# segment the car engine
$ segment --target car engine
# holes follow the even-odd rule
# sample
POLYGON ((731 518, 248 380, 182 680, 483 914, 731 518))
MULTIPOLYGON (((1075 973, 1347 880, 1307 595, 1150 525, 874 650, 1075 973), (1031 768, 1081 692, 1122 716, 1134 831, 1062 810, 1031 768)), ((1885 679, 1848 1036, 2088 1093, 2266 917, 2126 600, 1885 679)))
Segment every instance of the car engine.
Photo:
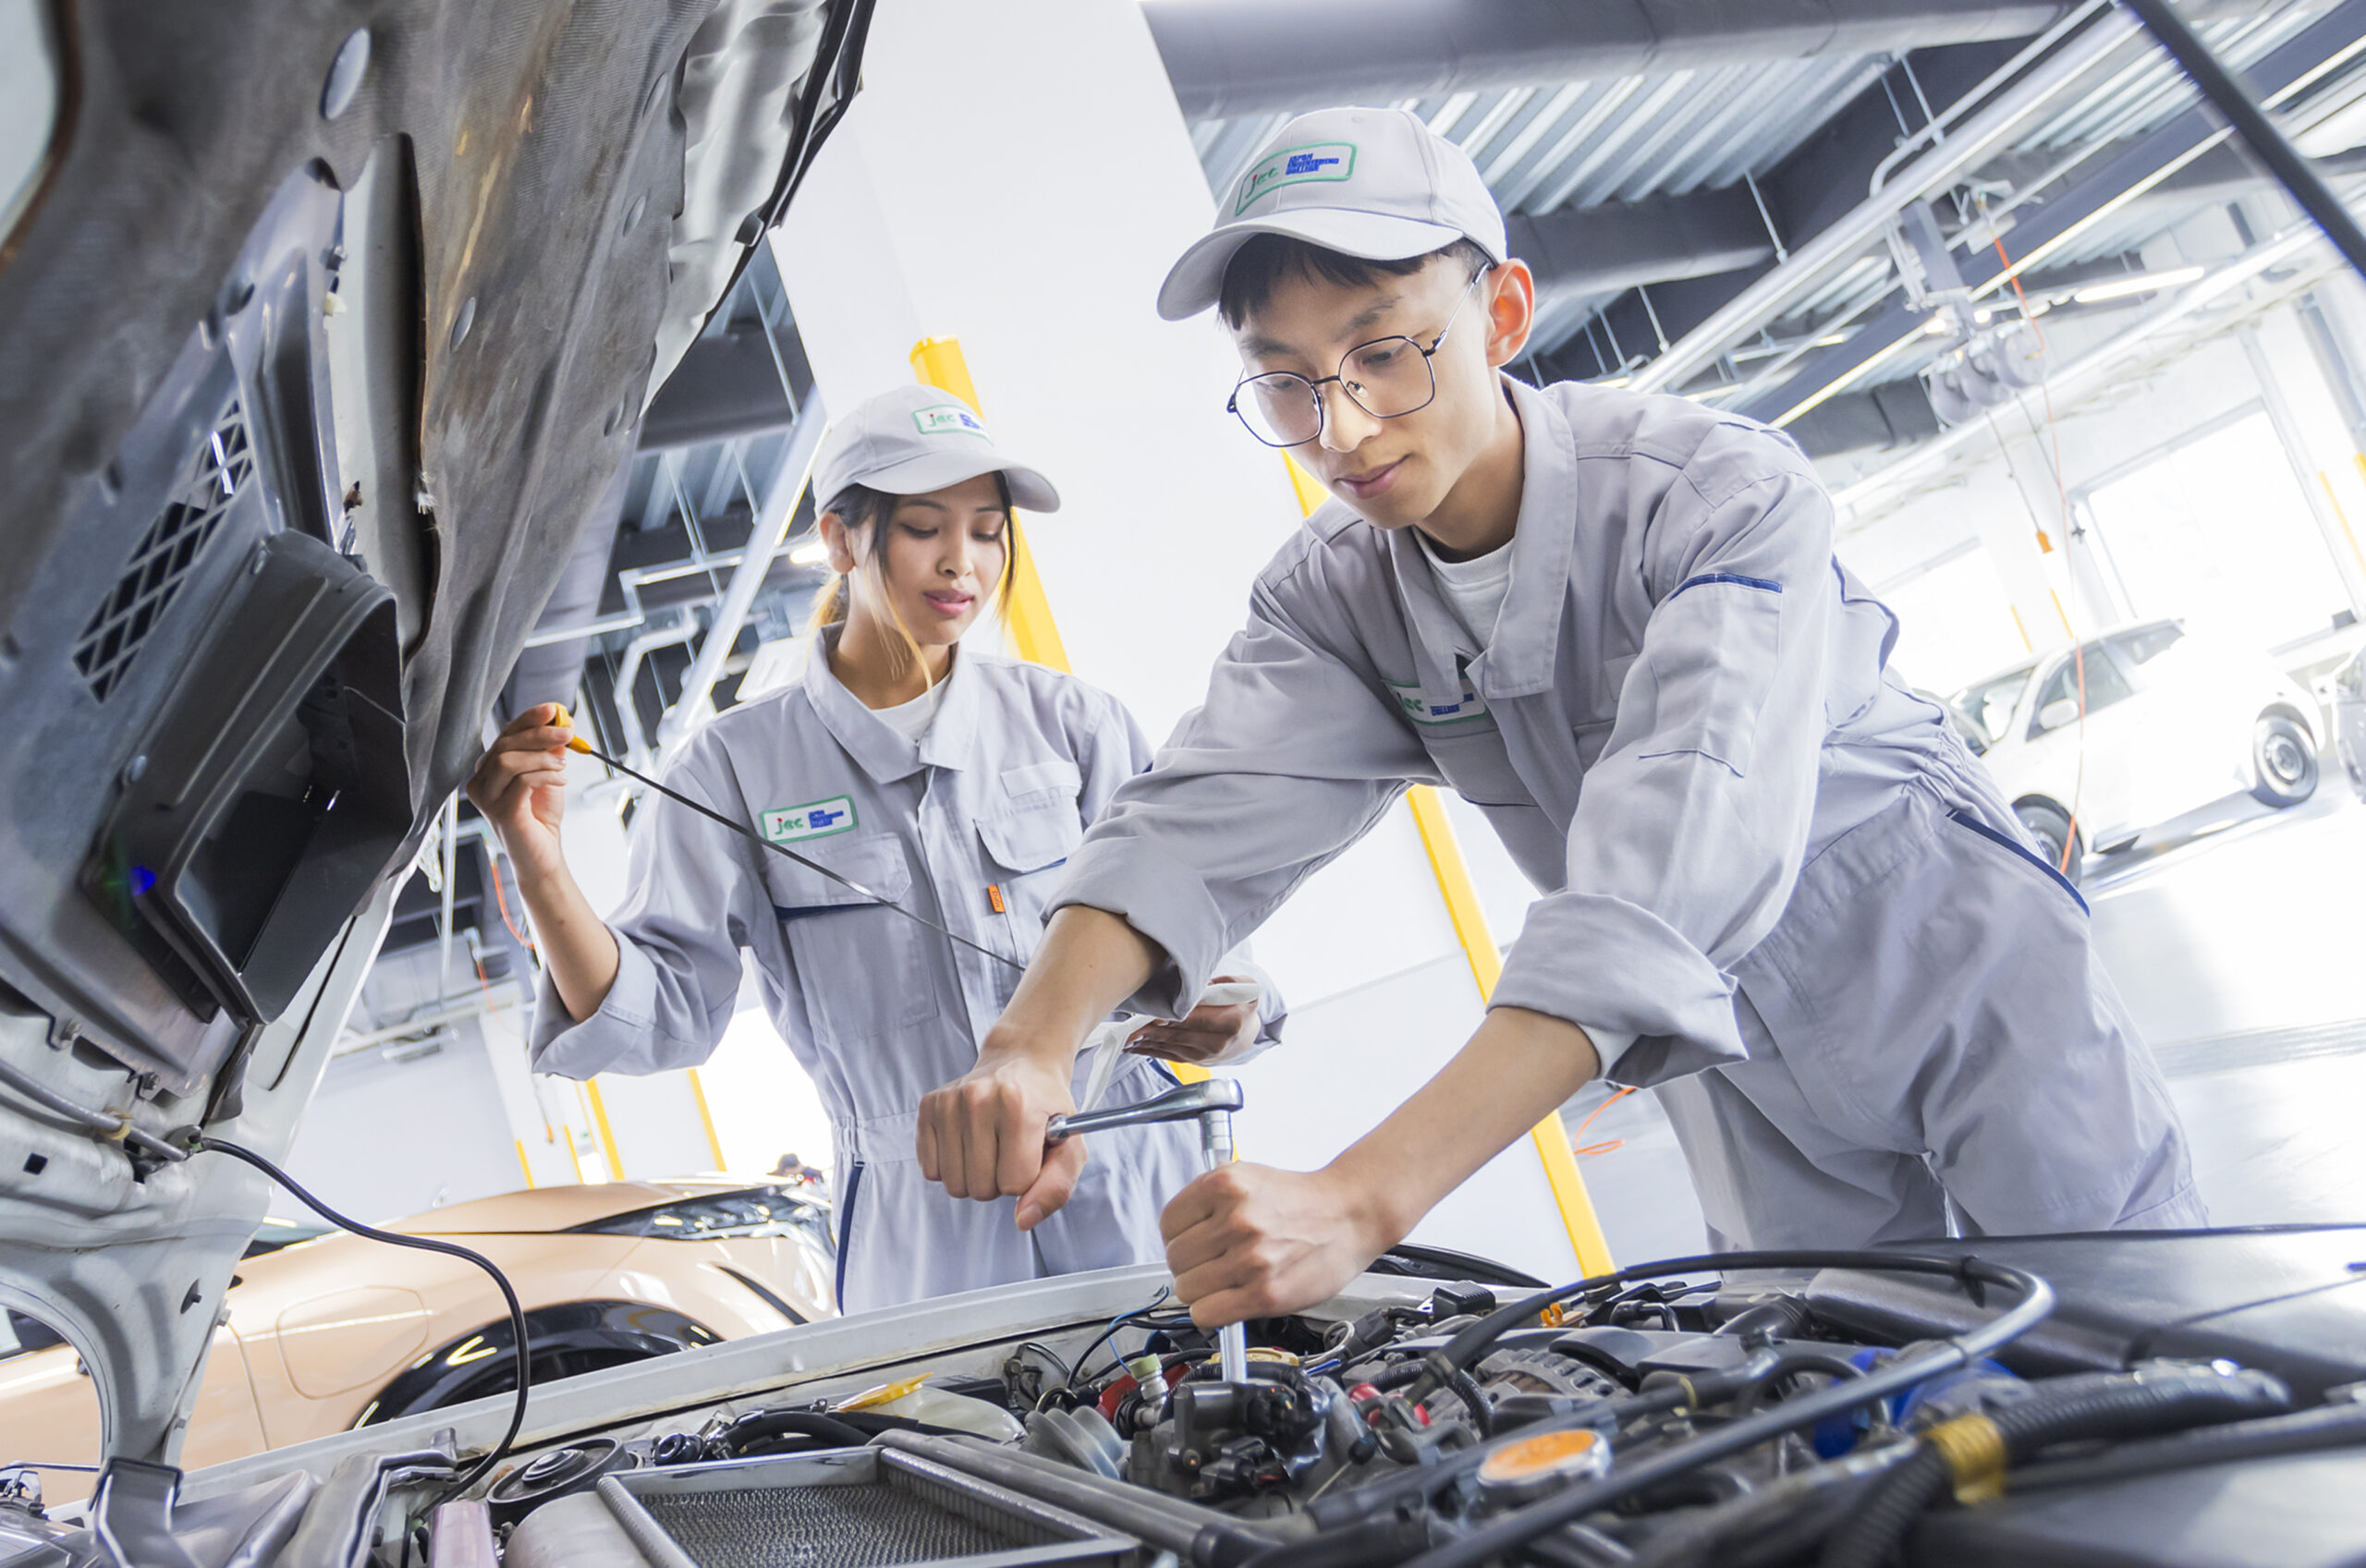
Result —
MULTIPOLYGON (((1882 1252, 1730 1254, 1636 1268, 1554 1292, 1478 1258, 1403 1247, 1331 1308, 1250 1323, 1247 1379, 1224 1380, 1214 1340, 1165 1295, 1104 1322, 1067 1322, 932 1356, 820 1379, 625 1424, 513 1455, 478 1495, 452 1496, 463 1462, 448 1441, 404 1453, 349 1453, 304 1506, 287 1483, 253 1489, 239 1517, 286 1516, 283 1545, 234 1549, 221 1562, 430 1568, 813 1568, 823 1565, 1098 1563, 1142 1568, 1486 1564, 1960 1568, 1964 1564, 2366 1564, 2366 1227, 1934 1242, 1882 1252)), ((0 1565, 106 1563, 90 1530, 47 1520, 23 1491, 0 1497, 0 1565)))
MULTIPOLYGON (((1299 1315, 1252 1324, 1248 1381, 1221 1380, 1213 1339, 1168 1303, 1113 1321, 1072 1355, 1044 1343, 1012 1348, 993 1375, 932 1379, 926 1413, 902 1401, 780 1404, 582 1454, 557 1482, 573 1495, 504 1526, 509 1568, 963 1561, 1246 1564, 1789 1564, 2366 1562, 2366 1343, 2352 1299, 2342 1348, 2275 1349, 2273 1302, 2180 1324, 2175 1300, 2125 1292, 2129 1270, 2184 1283, 2236 1255, 2194 1238, 2104 1238, 1846 1259, 1766 1255, 1769 1270, 1707 1271, 1700 1259, 1637 1270, 1589 1289, 1546 1294, 1476 1260, 1427 1255, 1403 1266, 1457 1277, 1348 1319, 1299 1315), (2019 1251, 2072 1264, 2061 1290, 2006 1260, 2019 1251)), ((2332 1250, 2366 1251, 2366 1234, 2336 1233, 2332 1250)))

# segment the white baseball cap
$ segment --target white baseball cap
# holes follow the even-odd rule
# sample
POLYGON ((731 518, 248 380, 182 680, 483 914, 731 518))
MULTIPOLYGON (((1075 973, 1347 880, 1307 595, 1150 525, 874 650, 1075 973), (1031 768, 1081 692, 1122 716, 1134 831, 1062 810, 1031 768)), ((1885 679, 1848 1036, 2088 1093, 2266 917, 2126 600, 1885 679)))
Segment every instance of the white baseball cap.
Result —
POLYGON ((965 400, 938 388, 917 384, 890 390, 864 401, 831 430, 816 462, 811 489, 817 507, 825 506, 850 485, 860 484, 893 495, 924 494, 995 470, 1005 475, 1015 505, 1046 514, 1059 509, 1058 492, 1038 470, 1012 462, 997 449, 982 419, 965 400))
POLYGON ((1184 252, 1159 290, 1158 310, 1165 320, 1184 320, 1217 304, 1226 270, 1239 247, 1262 234, 1286 235, 1353 258, 1394 261, 1426 255, 1469 237, 1498 265, 1507 258, 1506 225, 1500 210, 1469 154, 1409 111, 1379 108, 1335 108, 1299 115, 1285 125, 1220 201, 1215 228, 1184 252))

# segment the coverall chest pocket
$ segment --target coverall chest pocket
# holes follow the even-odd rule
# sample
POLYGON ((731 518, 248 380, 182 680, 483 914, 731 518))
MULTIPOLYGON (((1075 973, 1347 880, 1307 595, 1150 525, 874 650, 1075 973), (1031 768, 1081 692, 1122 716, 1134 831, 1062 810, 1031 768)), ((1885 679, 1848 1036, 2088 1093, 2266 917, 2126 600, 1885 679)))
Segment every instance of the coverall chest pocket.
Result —
MULTIPOLYGON (((780 856, 766 855, 766 882, 811 1019, 826 1043, 848 1043, 924 1022, 940 1012, 934 979, 921 940, 929 933, 871 898, 780 856)), ((792 845, 799 854, 831 868, 891 902, 903 903, 912 888, 912 870, 904 847, 892 833, 877 833, 808 840, 792 845)))
MULTIPOLYGON (((1074 788, 1056 788, 1040 793, 978 820, 977 827, 999 902, 1008 953, 1023 963, 1041 940, 1047 906, 1061 880, 1061 869, 1081 842, 1083 830, 1074 788)), ((1015 985, 1016 975, 1002 978, 1015 985)))
POLYGON ((1430 756, 1450 785, 1468 801, 1480 806, 1530 805, 1528 789, 1513 767, 1504 738, 1492 718, 1458 733, 1428 734, 1422 737, 1430 756))

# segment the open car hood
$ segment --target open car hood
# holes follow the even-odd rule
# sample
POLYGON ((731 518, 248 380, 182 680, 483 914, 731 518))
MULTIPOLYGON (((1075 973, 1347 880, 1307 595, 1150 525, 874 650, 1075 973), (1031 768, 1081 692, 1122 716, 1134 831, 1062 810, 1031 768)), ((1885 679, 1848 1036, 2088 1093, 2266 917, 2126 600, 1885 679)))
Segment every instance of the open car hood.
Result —
POLYGON ((167 1459, 238 1256, 266 1201, 261 1179, 217 1155, 163 1164, 38 1102, 45 1096, 158 1136, 193 1124, 275 1158, 287 1148, 429 825, 481 751, 488 711, 652 397, 714 309, 853 93, 871 0, 387 0, 295 9, 251 0, 169 7, 96 1, 11 7, 0 41, 52 94, 0 152, 0 687, 8 835, 0 864, 0 1301, 63 1331, 91 1371, 115 1454, 167 1459))

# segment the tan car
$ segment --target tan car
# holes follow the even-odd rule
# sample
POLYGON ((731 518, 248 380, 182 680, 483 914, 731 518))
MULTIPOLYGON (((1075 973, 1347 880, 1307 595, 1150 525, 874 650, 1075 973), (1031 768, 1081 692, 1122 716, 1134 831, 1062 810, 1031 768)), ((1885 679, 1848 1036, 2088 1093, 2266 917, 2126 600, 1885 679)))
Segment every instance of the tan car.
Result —
MULTIPOLYGON (((834 1313, 835 1251, 828 1201, 813 1187, 710 1177, 525 1190, 431 1211, 383 1228, 449 1237, 483 1254, 506 1272, 526 1308, 535 1383, 806 1322, 834 1313)), ((217 1331, 179 1462, 188 1470, 515 1388, 506 1309, 488 1275, 462 1259, 267 1221, 227 1292, 228 1321, 217 1331)), ((0 1343, 0 1461, 94 1462, 101 1449, 96 1400, 75 1351, 33 1319, 9 1312, 15 1344, 0 1343)), ((71 1473, 49 1472, 43 1481, 52 1501, 72 1501, 89 1490, 71 1473)))

